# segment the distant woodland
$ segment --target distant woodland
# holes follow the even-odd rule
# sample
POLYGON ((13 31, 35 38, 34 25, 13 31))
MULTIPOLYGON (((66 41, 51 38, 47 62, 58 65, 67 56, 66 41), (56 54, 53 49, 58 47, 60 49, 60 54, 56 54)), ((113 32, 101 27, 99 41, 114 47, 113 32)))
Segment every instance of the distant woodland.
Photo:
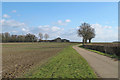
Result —
POLYGON ((33 34, 29 34, 31 33, 24 35, 11 35, 10 33, 6 32, 5 33, 1 33, 0 36, 1 39, 0 40, 3 42, 37 42, 38 38, 33 34))

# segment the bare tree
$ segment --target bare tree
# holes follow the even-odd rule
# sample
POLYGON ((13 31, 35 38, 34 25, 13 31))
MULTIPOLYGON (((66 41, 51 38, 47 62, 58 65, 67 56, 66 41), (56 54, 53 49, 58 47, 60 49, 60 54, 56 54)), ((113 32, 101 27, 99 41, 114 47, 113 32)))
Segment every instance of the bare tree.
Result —
POLYGON ((86 44, 88 39, 90 43, 91 41, 91 39, 95 37, 95 30, 90 26, 91 25, 87 23, 83 23, 83 25, 82 23, 78 30, 78 36, 82 37, 83 39, 83 46, 85 42, 86 44))
POLYGON ((43 34, 41 33, 39 33, 40 40, 44 39, 43 38, 43 34))
POLYGON ((10 34, 7 32, 6 33, 5 31, 4 36, 7 43, 10 39, 10 34))
POLYGON ((45 40, 47 40, 49 37, 49 35, 47 34, 44 35, 45 40))
POLYGON ((90 44, 92 39, 93 38, 95 37, 95 32, 94 28, 91 27, 89 33, 89 35, 88 38, 90 44))

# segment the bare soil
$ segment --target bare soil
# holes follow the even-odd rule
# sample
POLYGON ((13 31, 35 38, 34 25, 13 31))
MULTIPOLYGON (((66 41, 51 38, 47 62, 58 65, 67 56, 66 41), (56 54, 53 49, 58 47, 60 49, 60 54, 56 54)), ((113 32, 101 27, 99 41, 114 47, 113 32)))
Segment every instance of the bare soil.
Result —
POLYGON ((34 67, 39 64, 39 65, 43 63, 45 62, 43 61, 49 60, 50 57, 54 56, 63 49, 67 46, 71 44, 69 43, 4 43, 6 44, 2 44, 2 72, 3 70, 2 75, 2 77, 5 78, 18 78, 22 75, 26 73, 28 71, 34 67))

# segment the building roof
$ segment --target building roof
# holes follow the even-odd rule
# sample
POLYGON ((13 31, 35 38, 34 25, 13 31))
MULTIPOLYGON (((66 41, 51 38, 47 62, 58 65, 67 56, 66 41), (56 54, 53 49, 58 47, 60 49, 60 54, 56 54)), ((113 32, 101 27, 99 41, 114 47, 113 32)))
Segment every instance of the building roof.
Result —
POLYGON ((57 38, 53 40, 61 39, 59 36, 58 38, 57 38))

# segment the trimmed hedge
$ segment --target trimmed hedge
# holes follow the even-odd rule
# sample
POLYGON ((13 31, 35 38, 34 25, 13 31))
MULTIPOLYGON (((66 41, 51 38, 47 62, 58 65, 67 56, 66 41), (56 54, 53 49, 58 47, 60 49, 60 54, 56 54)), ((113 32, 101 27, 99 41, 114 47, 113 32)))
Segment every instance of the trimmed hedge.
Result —
POLYGON ((110 45, 112 46, 108 45, 109 46, 103 45, 85 45, 82 47, 86 48, 98 51, 112 55, 115 55, 120 56, 120 46, 114 46, 110 45))

